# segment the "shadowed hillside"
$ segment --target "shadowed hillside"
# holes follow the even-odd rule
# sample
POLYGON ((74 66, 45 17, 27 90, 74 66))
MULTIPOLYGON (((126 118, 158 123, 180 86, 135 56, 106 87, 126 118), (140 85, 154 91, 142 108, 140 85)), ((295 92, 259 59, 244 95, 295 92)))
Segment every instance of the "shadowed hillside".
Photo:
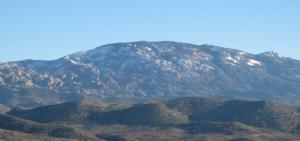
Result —
POLYGON ((0 128, 3 129, 8 130, 21 132, 31 134, 41 135, 45 135, 53 137, 64 138, 72 139, 85 140, 98 140, 94 137, 86 134, 82 131, 73 127, 61 125, 54 125, 42 124, 35 122, 14 117, 13 116, 5 115, 0 114, 0 128))
POLYGON ((92 114, 90 118, 93 121, 100 124, 104 124, 111 123, 118 124, 139 125, 145 125, 158 126, 169 125, 180 124, 189 122, 188 116, 183 113, 180 112, 169 108, 163 103, 150 103, 148 104, 142 104, 134 105, 131 107, 124 109, 106 112, 96 113, 92 114))
POLYGON ((79 140, 85 139, 90 140, 123 141, 151 141, 155 140, 172 141, 265 141, 296 141, 300 140, 300 117, 299 108, 269 101, 224 100, 219 98, 207 97, 188 97, 159 101, 154 101, 136 104, 99 104, 92 102, 85 101, 77 102, 71 102, 54 105, 44 106, 32 109, 14 109, 5 114, 0 116, 0 128, 30 134, 79 140))
POLYGON ((273 102, 265 101, 243 101, 238 100, 234 101, 228 101, 224 103, 220 106, 212 110, 208 111, 204 113, 196 113, 192 116, 192 120, 201 121, 205 120, 209 120, 221 122, 231 122, 235 121, 258 127, 276 129, 276 130, 293 131, 298 130, 297 127, 300 122, 300 114, 297 110, 297 108, 284 105, 273 102))
POLYGON ((248 101, 238 100, 226 101, 216 98, 203 98, 191 97, 189 98, 181 98, 158 102, 153 102, 142 104, 127 105, 107 104, 99 104, 84 102, 73 102, 41 107, 30 110, 14 110, 9 112, 11 115, 35 121, 47 123, 63 123, 96 124, 102 125, 113 124, 136 125, 164 126, 168 126, 186 124, 200 123, 204 121, 222 122, 226 123, 239 122, 248 125, 260 128, 264 128, 282 131, 295 132, 299 132, 300 114, 297 108, 273 102, 265 101, 248 101))

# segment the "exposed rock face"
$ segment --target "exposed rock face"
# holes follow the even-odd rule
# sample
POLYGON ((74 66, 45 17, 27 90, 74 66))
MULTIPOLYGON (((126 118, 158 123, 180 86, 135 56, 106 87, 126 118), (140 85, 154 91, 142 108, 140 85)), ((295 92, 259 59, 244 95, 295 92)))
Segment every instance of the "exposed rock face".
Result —
POLYGON ((264 99, 276 100, 286 103, 297 104, 300 99, 300 61, 288 58, 281 57, 277 54, 272 52, 268 52, 256 55, 250 54, 242 51, 209 45, 196 45, 184 43, 172 42, 132 42, 130 43, 119 43, 106 45, 84 52, 72 54, 53 61, 43 61, 27 60, 0 64, 0 87, 1 97, 4 97, 11 102, 3 101, 0 103, 11 105, 26 105, 22 101, 14 102, 21 95, 24 97, 23 91, 27 91, 26 97, 30 97, 33 91, 44 91, 43 94, 39 94, 39 101, 33 99, 31 105, 43 104, 48 103, 45 95, 52 95, 63 101, 67 101, 70 99, 80 99, 88 97, 98 97, 95 99, 112 101, 120 99, 133 99, 166 98, 186 96, 194 96, 219 95, 231 98, 264 99), (10 95, 14 95, 13 100, 10 95))

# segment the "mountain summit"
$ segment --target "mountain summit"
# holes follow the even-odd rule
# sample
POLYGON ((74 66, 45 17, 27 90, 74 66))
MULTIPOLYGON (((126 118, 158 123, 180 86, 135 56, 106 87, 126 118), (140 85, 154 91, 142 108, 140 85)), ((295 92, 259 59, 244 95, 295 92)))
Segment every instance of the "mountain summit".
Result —
POLYGON ((141 100, 189 96, 221 96, 229 98, 258 99, 263 99, 279 101, 291 104, 296 104, 300 99, 300 61, 289 58, 281 57, 277 54, 273 52, 268 52, 256 55, 237 50, 210 45, 196 45, 192 44, 167 41, 157 42, 151 42, 141 41, 139 42, 119 43, 104 45, 94 49, 65 56, 56 60, 48 61, 43 61, 27 60, 15 62, 2 63, 0 66, 0 104, 12 106, 20 105, 23 106, 34 106, 48 104, 77 99, 86 99, 91 98, 101 101, 112 101, 141 100))

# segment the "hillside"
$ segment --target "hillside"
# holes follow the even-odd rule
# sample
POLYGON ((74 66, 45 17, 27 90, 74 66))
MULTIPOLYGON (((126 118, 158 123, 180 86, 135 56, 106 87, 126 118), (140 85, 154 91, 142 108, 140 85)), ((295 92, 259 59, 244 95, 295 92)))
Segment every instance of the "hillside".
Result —
POLYGON ((0 118, 0 128, 3 129, 7 130, 20 132, 35 135, 49 136, 50 137, 63 138, 79 140, 99 140, 95 137, 87 135, 82 131, 73 127, 61 125, 41 124, 33 121, 25 120, 15 117, 7 115, 2 115, 1 113, 0 118))
POLYGON ((71 139, 61 138, 57 138, 44 135, 38 135, 28 134, 20 132, 6 130, 0 129, 0 141, 78 141, 80 140, 71 139))
POLYGON ((79 102, 71 102, 54 105, 44 106, 32 109, 16 109, 11 111, 6 115, 0 116, 1 120, 0 125, 0 129, 11 130, 26 133, 40 134, 50 136, 67 138, 75 140, 82 137, 102 140, 113 141, 117 140, 126 141, 149 141, 153 140, 180 141, 184 140, 189 141, 199 140, 208 141, 220 140, 225 141, 247 140, 256 141, 296 141, 300 139, 300 115, 299 108, 269 101, 226 100, 210 97, 189 97, 133 104, 99 104, 92 102, 85 101, 79 102), (72 126, 60 126, 67 124, 72 126), (61 134, 53 134, 53 132, 61 134))
POLYGON ((278 130, 289 131, 293 131, 298 130, 297 128, 300 124, 300 114, 297 108, 284 105, 273 102, 265 101, 243 101, 237 100, 235 101, 230 101, 223 103, 223 105, 212 110, 208 111, 204 113, 195 113, 192 117, 193 120, 198 121, 208 120, 222 122, 241 122, 245 124, 263 128, 268 128, 278 130))
POLYGON ((69 55, 53 60, 48 61, 38 60, 25 60, 0 64, 0 104, 12 107, 18 106, 25 107, 32 107, 85 99, 92 99, 99 102, 131 102, 142 101, 151 99, 170 98, 193 96, 220 96, 231 99, 235 98, 242 99, 271 100, 289 104, 299 105, 300 79, 300 61, 294 59, 283 57, 273 52, 267 52, 255 55, 243 51, 220 47, 212 45, 197 45, 185 43, 167 41, 153 42, 140 41, 140 42, 117 43, 104 45, 94 49, 69 55))
POLYGON ((146 104, 122 105, 110 105, 88 104, 85 102, 73 102, 56 105, 41 107, 30 110, 20 110, 16 111, 12 110, 7 114, 35 121, 47 123, 63 122, 80 123, 96 123, 101 125, 110 124, 139 125, 164 126, 177 125, 202 122, 206 121, 221 122, 239 122, 248 125, 260 128, 266 128, 281 131, 286 131, 290 132, 299 130, 300 120, 300 114, 297 108, 269 101, 246 101, 240 100, 224 101, 212 98, 201 98, 194 97, 190 98, 184 98, 174 99, 166 101, 145 103, 146 104))

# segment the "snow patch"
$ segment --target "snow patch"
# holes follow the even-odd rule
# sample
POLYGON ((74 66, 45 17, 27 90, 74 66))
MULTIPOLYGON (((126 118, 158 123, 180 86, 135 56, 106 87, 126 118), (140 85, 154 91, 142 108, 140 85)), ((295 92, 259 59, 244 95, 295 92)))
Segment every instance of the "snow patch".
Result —
POLYGON ((282 58, 282 56, 280 56, 278 52, 273 51, 270 51, 262 53, 263 55, 271 57, 275 57, 282 58))
POLYGON ((213 59, 213 56, 210 55, 206 53, 200 52, 193 52, 193 54, 192 58, 195 60, 207 60, 208 61, 213 59))
POLYGON ((62 87, 64 83, 65 82, 61 82, 59 85, 59 87, 62 87))
POLYGON ((157 50, 162 53, 169 52, 173 52, 176 48, 172 46, 170 47, 156 47, 157 50))
POLYGON ((251 66, 260 65, 258 66, 262 65, 262 63, 256 60, 252 59, 251 59, 246 63, 250 66, 251 66))
POLYGON ((177 63, 179 66, 184 67, 192 67, 193 63, 192 60, 186 59, 182 59, 182 58, 178 60, 177 63))
POLYGON ((75 57, 77 58, 73 59, 69 56, 65 56, 64 59, 66 59, 66 60, 71 62, 71 63, 76 65, 80 65, 80 61, 79 63, 80 59, 81 58, 75 57))
POLYGON ((137 49, 136 53, 140 56, 142 56, 146 58, 150 58, 154 56, 155 56, 155 52, 153 51, 152 50, 150 47, 147 47, 143 48, 137 48, 137 49))
POLYGON ((151 51, 153 50, 149 47, 145 47, 145 49, 149 50, 147 51, 151 51))
POLYGON ((239 52, 240 55, 245 55, 247 53, 243 52, 239 52))
POLYGON ((165 70, 172 70, 172 62, 164 60, 157 59, 156 61, 155 59, 155 63, 157 64, 165 70))
POLYGON ((72 64, 79 65, 80 65, 80 63, 75 61, 76 60, 71 59, 69 60, 72 64))
POLYGON ((205 72, 209 72, 215 69, 214 68, 214 67, 211 66, 207 64, 201 64, 195 68, 197 69, 195 70, 199 70, 205 72))
POLYGON ((234 58, 230 56, 226 56, 225 59, 231 62, 238 64, 240 62, 234 58))

